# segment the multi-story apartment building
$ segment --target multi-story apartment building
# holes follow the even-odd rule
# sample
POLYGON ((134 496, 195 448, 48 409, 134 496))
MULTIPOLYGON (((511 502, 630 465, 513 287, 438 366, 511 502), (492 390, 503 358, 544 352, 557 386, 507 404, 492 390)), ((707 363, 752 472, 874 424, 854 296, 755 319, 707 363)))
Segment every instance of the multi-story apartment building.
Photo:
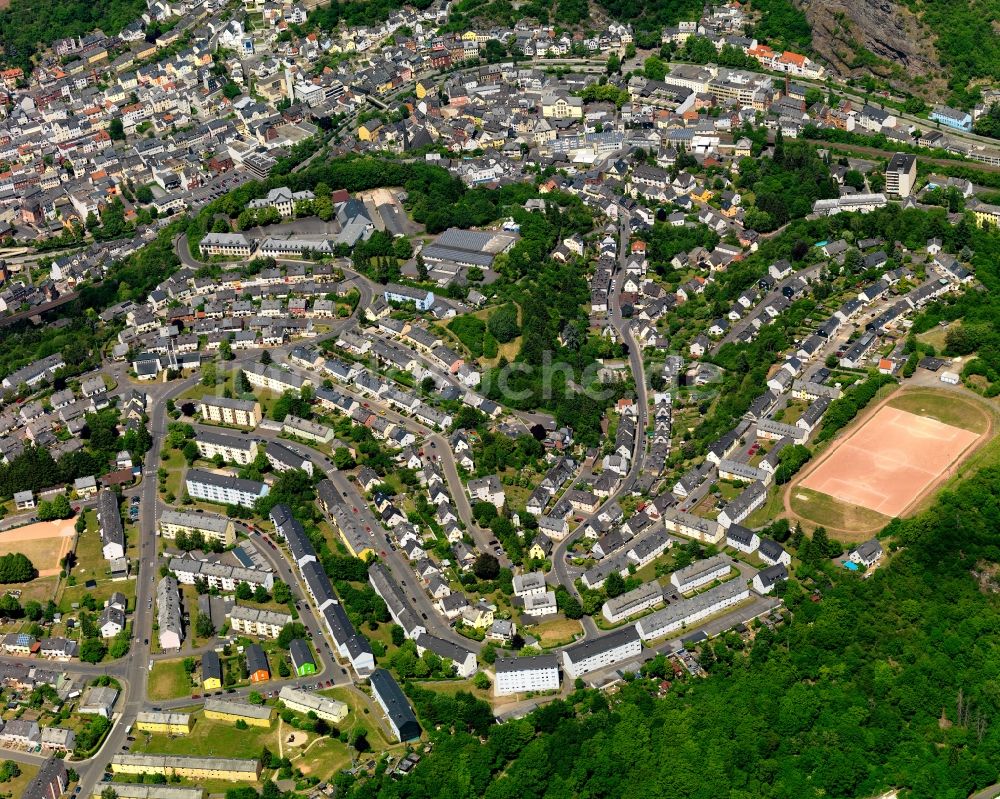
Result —
POLYGON ((163 774, 169 777, 174 776, 199 780, 249 781, 255 782, 259 780, 261 769, 260 761, 255 759, 222 758, 176 755, 162 755, 120 753, 111 758, 111 769, 116 774, 163 774))
POLYGON ((235 605, 230 612, 230 621, 233 630, 239 632, 259 637, 276 639, 285 625, 291 623, 291 618, 289 614, 244 606, 235 605))
POLYGON ((567 648, 562 651, 563 669, 570 678, 575 678, 599 669, 608 667, 639 655, 642 650, 642 643, 635 626, 629 626, 597 638, 584 640, 567 648))
POLYGON ((272 572, 217 563, 201 561, 187 557, 170 559, 169 568, 176 576, 179 583, 193 585, 199 579, 205 580, 209 588, 229 592, 235 591, 238 585, 245 582, 253 589, 260 585, 270 592, 274 584, 274 576, 272 572))
POLYGON ((916 156, 908 153, 895 153, 889 160, 885 173, 885 189, 886 193, 903 197, 909 196, 912 192, 916 181, 917 173, 916 156))
POLYGON ((258 449, 255 440, 245 436, 230 435, 208 431, 200 431, 195 440, 200 456, 206 460, 212 460, 219 454, 228 463, 234 463, 244 466, 253 462, 256 457, 258 449))
POLYGON ((494 688, 496 696, 505 696, 518 693, 559 690, 560 682, 559 659, 557 655, 548 654, 529 657, 505 658, 498 657, 494 664, 496 678, 494 688))
POLYGON ((231 546, 235 541, 235 526, 233 520, 220 514, 208 513, 197 513, 190 511, 168 509, 162 512, 159 521, 160 534, 165 538, 171 539, 176 538, 177 534, 182 531, 188 534, 198 531, 207 539, 217 540, 224 546, 231 546))
POLYGON ((263 483, 219 474, 198 469, 188 469, 185 482, 188 493, 192 498, 222 504, 252 507, 255 501, 269 493, 269 486, 263 483))
POLYGON ((204 421, 212 423, 254 428, 262 421, 261 405, 257 401, 235 399, 216 396, 204 396, 199 404, 199 413, 204 421))

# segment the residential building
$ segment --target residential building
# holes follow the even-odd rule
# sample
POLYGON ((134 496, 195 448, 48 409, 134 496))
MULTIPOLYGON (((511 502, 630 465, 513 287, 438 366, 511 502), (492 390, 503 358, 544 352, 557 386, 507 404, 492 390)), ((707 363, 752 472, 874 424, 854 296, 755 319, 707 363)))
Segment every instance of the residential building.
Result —
POLYGON ((269 680, 271 677, 271 672, 266 654, 262 648, 257 644, 251 644, 246 649, 244 654, 247 668, 251 682, 260 682, 269 680))
POLYGON ((369 678, 373 696, 385 714, 389 725, 400 742, 406 742, 418 739, 421 734, 421 729, 413 710, 398 684, 389 672, 383 669, 376 669, 369 678))
POLYGON ((260 608, 239 605, 235 605, 230 612, 230 622, 234 631, 259 637, 277 639, 283 627, 291 622, 291 615, 260 608))
POLYGON ((168 565, 170 570, 181 584, 195 585, 198 580, 204 580, 210 590, 214 589, 229 593, 235 591, 240 583, 247 583, 252 589, 261 586, 270 591, 274 584, 274 574, 270 571, 249 567, 237 566, 211 561, 202 561, 189 556, 171 558, 168 565))
POLYGON ((179 649, 183 640, 183 630, 179 591, 176 579, 169 575, 160 579, 157 585, 157 619, 160 648, 166 650, 179 649))
POLYGON ((772 592, 776 584, 788 579, 788 574, 785 564, 780 563, 768 567, 758 572, 753 578, 752 583, 754 590, 761 594, 767 594, 772 592))
POLYGON ((562 651, 563 669, 568 676, 574 679, 593 671, 611 666, 639 655, 642 649, 641 640, 634 624, 613 632, 594 638, 589 638, 568 647, 562 651))
POLYGON ((262 413, 260 403, 252 400, 233 399, 219 396, 211 396, 205 395, 199 403, 199 412, 203 420, 210 423, 255 428, 262 420, 262 413))
POLYGON ((199 469, 190 468, 187 472, 185 482, 188 493, 192 498, 222 504, 252 507, 255 501, 269 493, 269 486, 260 482, 242 479, 199 469))
POLYGON ((312 652, 307 642, 301 639, 295 639, 290 642, 289 653, 296 675, 301 677, 316 673, 316 663, 312 652))
POLYGON ((451 662, 458 676, 464 678, 471 678, 478 669, 478 661, 474 651, 424 632, 418 637, 416 642, 418 654, 422 656, 424 652, 429 650, 443 659, 451 662))
POLYGON ((602 608, 602 614, 609 623, 615 624, 628 618, 660 604, 664 601, 664 589, 657 581, 651 581, 616 597, 607 599, 602 608))
POLYGON ((852 562, 868 568, 879 562, 884 556, 884 551, 878 539, 874 538, 857 545, 853 550, 851 550, 848 557, 852 562))
POLYGON ((780 563, 788 567, 791 562, 791 557, 778 542, 768 538, 761 538, 757 553, 761 560, 768 565, 776 565, 780 563))
POLYGON ((95 786, 90 799, 101 799, 102 791, 110 787, 119 799, 203 799, 204 791, 201 787, 182 787, 174 785, 158 785, 139 783, 113 782, 99 782, 95 786))
POLYGON ((695 595, 667 605, 666 607, 640 619, 635 625, 639 635, 643 641, 653 640, 690 627, 694 623, 742 602, 750 597, 749 589, 742 579, 734 579, 695 595))
POLYGON ((434 292, 391 283, 385 286, 384 293, 384 298, 387 303, 392 302, 403 304, 413 303, 418 311, 427 311, 434 306, 435 298, 434 292))
POLYGON ((136 716, 135 729, 148 732, 175 735, 186 735, 192 730, 192 718, 190 714, 158 711, 140 711, 136 716))
POLYGON ((68 785, 68 774, 64 759, 51 757, 43 763, 35 777, 31 781, 21 795, 22 799, 58 799, 65 791, 68 785))
POLYGON ((117 494, 109 488, 103 488, 98 495, 97 508, 97 514, 101 537, 103 557, 108 561, 124 557, 125 551, 125 537, 119 509, 119 499, 117 494))
POLYGON ((287 685, 280 690, 278 697, 289 709, 305 714, 315 713, 317 717, 333 723, 340 723, 347 717, 349 709, 345 703, 287 685))
POLYGON ((558 691, 561 685, 559 656, 554 654, 510 658, 498 657, 494 664, 495 677, 494 692, 497 697, 519 693, 551 691, 558 691))
POLYGON ((911 196, 916 181, 917 171, 916 156, 908 153, 895 153, 888 162, 885 173, 885 190, 888 194, 906 197, 911 196))
POLYGON ((257 705, 247 702, 237 700, 206 698, 204 706, 204 716, 208 719, 219 720, 234 723, 241 720, 251 726, 270 727, 272 714, 275 708, 265 705, 257 705))
POLYGON ((233 545, 236 539, 234 523, 232 519, 219 514, 167 509, 162 512, 159 521, 159 527, 160 533, 164 538, 173 539, 182 531, 189 535, 194 532, 200 532, 206 540, 218 541, 225 547, 233 545))
POLYGON ((221 689, 223 684, 223 675, 220 656, 214 651, 208 651, 203 654, 201 660, 201 677, 202 685, 206 692, 221 689))
POLYGON ((229 435, 206 430, 201 430, 194 440, 201 458, 205 460, 214 460, 218 454, 226 462, 246 466, 252 463, 256 457, 258 449, 256 442, 249 437, 238 435, 229 435))
POLYGON ((733 560, 728 556, 720 554, 709 558, 697 561, 688 566, 673 572, 670 579, 671 583, 682 593, 687 593, 710 583, 728 576, 731 572, 733 560))
POLYGON ((80 714, 99 715, 110 720, 119 696, 119 690, 111 686, 90 686, 84 691, 77 709, 80 714))
POLYGON ((111 769, 114 774, 160 774, 198 780, 245 781, 255 782, 259 781, 261 769, 260 761, 252 759, 223 758, 177 755, 165 755, 118 753, 111 760, 111 769))

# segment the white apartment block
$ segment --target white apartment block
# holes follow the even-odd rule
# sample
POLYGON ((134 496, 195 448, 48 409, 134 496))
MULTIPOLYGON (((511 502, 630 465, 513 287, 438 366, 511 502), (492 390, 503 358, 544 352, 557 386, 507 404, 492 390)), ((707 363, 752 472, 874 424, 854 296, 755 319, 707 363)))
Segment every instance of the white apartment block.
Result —
POLYGON ((732 567, 732 559, 725 555, 716 555, 716 556, 698 561, 671 574, 671 583, 682 593, 687 593, 714 581, 728 576, 732 567))
POLYGON ((742 579, 734 579, 689 598, 671 604, 664 608, 638 620, 635 626, 643 641, 653 640, 690 627, 694 623, 742 602, 750 597, 749 588, 742 579))
POLYGON ((285 625, 291 622, 291 615, 252 607, 235 605, 230 612, 230 620, 232 629, 238 632, 263 638, 276 639, 285 625))
POLYGON ((254 440, 244 436, 227 435, 208 431, 203 431, 194 439, 201 458, 212 461, 219 454, 228 463, 235 463, 243 466, 248 465, 255 460, 257 453, 257 445, 254 440))
POLYGON ((287 390, 299 391, 304 385, 311 385, 311 381, 272 365, 264 365, 257 362, 246 367, 243 371, 248 381, 252 387, 272 391, 280 394, 287 390))
POLYGON ((199 578, 205 580, 209 588, 229 592, 234 592, 239 584, 245 582, 252 588, 259 585, 270 591, 275 583, 273 573, 256 569, 230 566, 225 564, 200 561, 190 558, 172 558, 169 562, 169 568, 176 576, 179 583, 194 585, 199 578))
POLYGON ((602 612, 607 621, 614 624, 656 606, 664 601, 664 594, 663 587, 657 582, 653 581, 642 585, 617 597, 607 599, 602 608, 602 612))
POLYGON ((255 501, 269 493, 269 486, 263 483, 218 474, 198 469, 189 469, 186 476, 186 488, 191 498, 222 504, 252 507, 255 501))
POLYGON ((497 658, 494 665, 496 680, 495 678, 494 691, 496 696, 505 696, 518 693, 560 690, 559 659, 557 655, 539 655, 534 657, 497 658))
POLYGON ((286 685, 280 690, 278 698, 291 710, 305 714, 313 711, 317 717, 333 723, 338 723, 344 720, 348 714, 348 706, 343 702, 325 697, 286 685))
POLYGON ((568 676, 574 679, 599 669, 606 668, 641 654, 642 650, 642 642, 635 626, 631 625, 614 632, 595 638, 589 638, 562 650, 563 669, 568 676))

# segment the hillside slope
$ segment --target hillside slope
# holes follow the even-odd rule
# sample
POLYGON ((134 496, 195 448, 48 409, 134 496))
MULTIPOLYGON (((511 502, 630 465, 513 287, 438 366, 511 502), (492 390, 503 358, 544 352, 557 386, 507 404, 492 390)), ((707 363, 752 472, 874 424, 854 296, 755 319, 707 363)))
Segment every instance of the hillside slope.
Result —
POLYGON ((125 25, 134 20, 147 8, 144 0, 60 0, 44 4, 44 11, 35 0, 14 0, 0 14, 0 59, 3 63, 28 69, 38 46, 71 36, 78 36, 99 28, 109 35, 117 34, 125 25))
POLYGON ((870 71, 916 93, 965 105, 973 100, 967 90, 978 81, 1000 79, 1000 0, 906 0, 795 0, 805 13, 813 32, 813 48, 842 75, 860 76, 870 71))
POLYGON ((889 71, 892 65, 897 65, 910 76, 926 76, 939 71, 940 66, 932 35, 911 10, 890 0, 835 0, 821 3, 809 2, 802 5, 813 32, 813 48, 842 74, 848 74, 875 66, 877 71, 889 71), (887 64, 872 64, 872 59, 864 57, 865 50, 887 64))

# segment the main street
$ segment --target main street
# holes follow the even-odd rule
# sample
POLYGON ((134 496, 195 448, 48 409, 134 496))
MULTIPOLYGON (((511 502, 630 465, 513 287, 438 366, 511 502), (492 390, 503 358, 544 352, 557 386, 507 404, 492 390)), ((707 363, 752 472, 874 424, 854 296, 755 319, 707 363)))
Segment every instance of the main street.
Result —
MULTIPOLYGON (((615 491, 595 512, 584 518, 573 531, 554 547, 552 554, 552 564, 558 583, 566 587, 569 592, 578 597, 579 593, 574 584, 579 572, 568 563, 569 548, 582 534, 587 523, 598 516, 612 503, 629 493, 642 472, 645 461, 648 418, 648 390, 641 349, 634 338, 629 321, 622 316, 622 288, 625 266, 630 252, 631 219, 627 213, 622 212, 619 223, 618 265, 615 276, 615 289, 609 300, 609 322, 618 334, 621 341, 627 348, 629 365, 636 391, 637 418, 633 454, 628 472, 615 491)), ((597 635, 597 627, 589 617, 584 624, 586 635, 597 635)))

